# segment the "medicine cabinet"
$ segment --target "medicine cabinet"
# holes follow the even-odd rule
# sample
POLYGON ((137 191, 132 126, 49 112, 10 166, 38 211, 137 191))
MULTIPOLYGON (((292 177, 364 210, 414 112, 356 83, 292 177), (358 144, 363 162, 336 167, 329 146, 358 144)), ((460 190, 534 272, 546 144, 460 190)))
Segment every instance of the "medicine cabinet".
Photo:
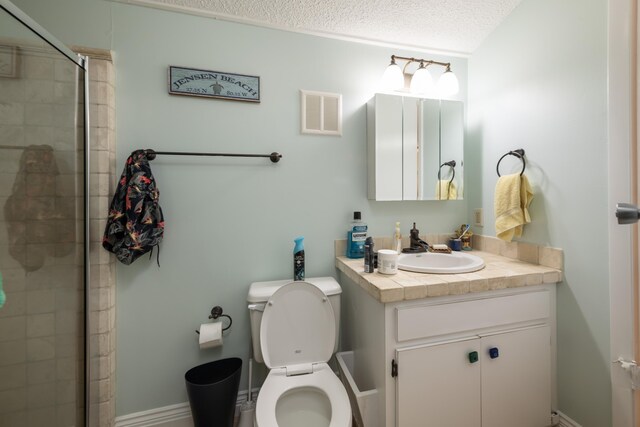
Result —
POLYGON ((442 100, 385 94, 376 94, 367 105, 368 199, 380 201, 411 200, 458 200, 463 198, 463 155, 464 133, 464 107, 461 101, 442 100))

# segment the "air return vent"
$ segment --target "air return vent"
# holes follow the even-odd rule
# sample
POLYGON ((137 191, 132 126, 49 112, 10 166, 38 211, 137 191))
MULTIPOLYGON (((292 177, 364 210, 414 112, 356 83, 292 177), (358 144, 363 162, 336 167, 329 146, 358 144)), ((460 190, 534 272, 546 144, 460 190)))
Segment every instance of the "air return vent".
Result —
POLYGON ((301 90, 301 132, 304 134, 312 134, 342 136, 342 95, 333 93, 322 92, 301 90))

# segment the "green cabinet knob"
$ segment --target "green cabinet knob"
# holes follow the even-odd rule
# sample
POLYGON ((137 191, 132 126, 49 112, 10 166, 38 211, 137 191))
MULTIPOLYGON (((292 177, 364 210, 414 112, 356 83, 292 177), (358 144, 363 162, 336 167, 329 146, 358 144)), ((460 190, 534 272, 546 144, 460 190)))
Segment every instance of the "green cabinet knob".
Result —
POLYGON ((473 351, 468 354, 469 361, 470 363, 474 363, 478 362, 479 358, 478 353, 477 351, 473 351))

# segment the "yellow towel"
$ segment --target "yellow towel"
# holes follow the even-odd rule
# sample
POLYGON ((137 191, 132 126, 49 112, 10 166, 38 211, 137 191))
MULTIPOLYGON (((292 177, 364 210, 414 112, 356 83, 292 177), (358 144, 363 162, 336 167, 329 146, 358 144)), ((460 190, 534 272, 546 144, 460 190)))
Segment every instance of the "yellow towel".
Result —
POLYGON ((436 192, 435 196, 436 200, 457 200, 457 190, 455 182, 447 180, 438 180, 436 186, 436 192))
POLYGON ((517 174, 501 176, 497 182, 495 192, 494 208, 496 224, 495 223, 497 237, 505 241, 510 241, 515 237, 520 237, 522 234, 523 226, 531 221, 528 209, 533 197, 532 189, 526 176, 517 174))

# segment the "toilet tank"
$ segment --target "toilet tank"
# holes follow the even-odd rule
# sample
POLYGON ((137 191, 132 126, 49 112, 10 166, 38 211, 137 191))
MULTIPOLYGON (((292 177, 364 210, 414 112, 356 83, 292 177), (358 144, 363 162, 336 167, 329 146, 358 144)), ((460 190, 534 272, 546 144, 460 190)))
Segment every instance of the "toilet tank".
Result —
MULTIPOLYGON (((291 280, 277 280, 279 281, 257 282, 252 283, 249 289, 247 300, 250 316, 250 322, 254 360, 261 363, 264 362, 261 348, 260 337, 260 328, 264 306, 273 293, 278 289, 286 284, 291 283, 291 280)), ((333 310, 335 318, 336 337, 333 352, 337 350, 339 336, 340 318, 340 295, 342 291, 340 286, 336 280, 332 277, 321 277, 319 278, 306 278, 305 281, 316 286, 327 295, 333 310)))

